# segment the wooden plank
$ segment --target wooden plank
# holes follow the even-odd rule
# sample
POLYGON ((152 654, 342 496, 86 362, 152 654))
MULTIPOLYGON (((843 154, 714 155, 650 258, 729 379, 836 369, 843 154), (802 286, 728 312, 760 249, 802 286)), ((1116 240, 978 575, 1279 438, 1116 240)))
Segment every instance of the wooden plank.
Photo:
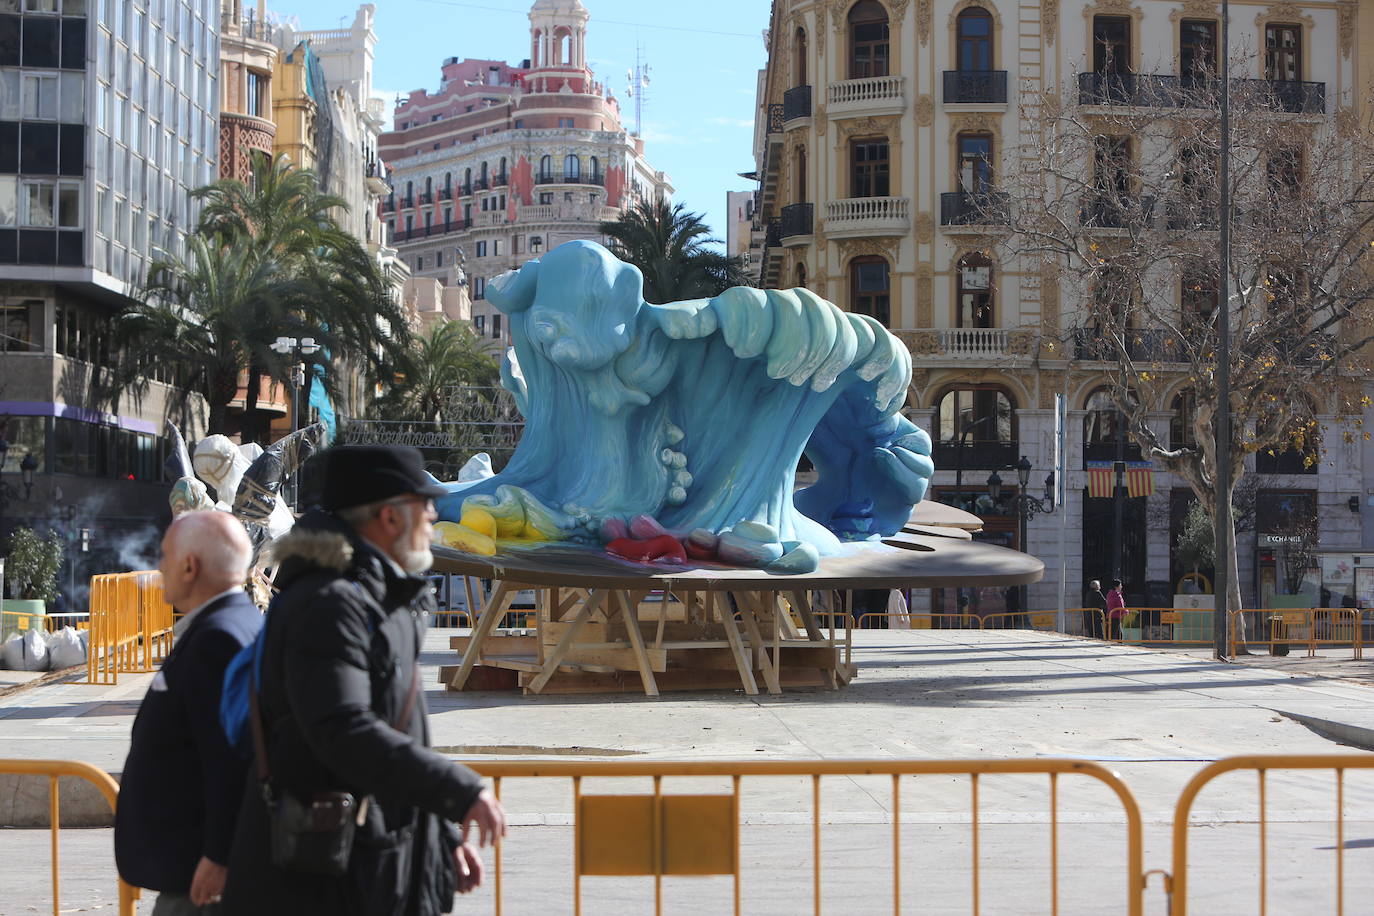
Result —
POLYGON ((746 694, 757 695, 759 691, 753 675, 752 665, 745 652, 742 639, 724 593, 714 592, 707 594, 721 620, 746 694))
MULTIPOLYGON (((587 620, 581 627, 579 631, 579 642, 605 643, 611 641, 608 623, 597 620, 587 620)), ((540 642, 547 646, 557 645, 567 631, 574 626, 574 621, 554 621, 545 625, 541 630, 539 636, 540 642)))
POLYGON ((765 684, 770 694, 775 695, 782 693, 774 661, 770 656, 759 625, 757 600, 750 593, 737 594, 737 602, 740 607, 740 613, 745 629, 749 636, 756 661, 756 666, 763 671, 765 684))
MULTIPOLYGON (((628 644, 622 648, 588 648, 579 643, 572 645, 564 658, 564 662, 579 665, 592 665, 605 666, 611 670, 639 672, 640 668, 639 656, 628 644)), ((646 654, 651 670, 658 673, 667 669, 668 652, 661 649, 647 649, 646 654)))
POLYGON ((510 583, 501 580, 486 604, 460 665, 449 685, 452 689, 461 690, 476 663, 486 639, 504 612, 515 592, 510 583))
MULTIPOLYGON (((639 693, 642 686, 625 671, 612 674, 557 674, 549 680, 541 691, 540 695, 565 695, 639 693)), ((733 670, 678 670, 670 669, 656 678, 660 691, 692 691, 740 689, 740 679, 733 670)), ((822 687, 827 683, 818 669, 786 669, 780 679, 784 687, 822 687)), ((522 681, 532 676, 528 674, 519 674, 522 681)))
POLYGON ((631 601, 631 596, 625 592, 615 592, 612 597, 615 602, 619 604, 621 617, 637 660, 645 693, 649 696, 658 696, 659 692, 655 680, 654 674, 639 627, 638 612, 638 601, 631 601))
MULTIPOLYGON (((491 634, 483 645, 484 653, 508 655, 523 654, 537 655, 539 648, 538 638, 531 635, 517 635, 491 634)), ((467 636, 451 637, 450 646, 461 654, 471 642, 471 637, 467 636)))
POLYGON ((538 693, 556 671, 565 654, 576 638, 578 632, 602 604, 606 595, 606 590, 597 589, 590 592, 590 596, 582 605, 572 623, 563 634, 556 646, 546 655, 543 667, 539 673, 528 685, 529 692, 538 693))
MULTIPOLYGON (((800 649, 783 649, 780 670, 780 682, 784 673, 789 670, 810 669, 833 671, 841 664, 839 649, 812 647, 800 649)), ((668 654, 667 671, 732 669, 736 667, 733 655, 727 648, 718 648, 683 654, 668 654)))
MULTIPOLYGON (((472 671, 463 689, 469 691, 510 690, 519 689, 519 673, 511 670, 496 668, 478 664, 472 671)), ((451 665, 440 667, 439 682, 448 685, 459 666, 451 665)), ((448 687, 449 691, 456 688, 448 687)))

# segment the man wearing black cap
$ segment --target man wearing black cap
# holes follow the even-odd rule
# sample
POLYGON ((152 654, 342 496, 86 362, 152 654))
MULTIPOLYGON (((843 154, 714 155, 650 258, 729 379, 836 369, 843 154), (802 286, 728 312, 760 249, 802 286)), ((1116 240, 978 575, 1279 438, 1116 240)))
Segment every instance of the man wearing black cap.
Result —
POLYGON ((471 891, 481 881, 482 865, 475 846, 495 843, 505 832, 504 811, 475 773, 430 750, 423 691, 418 686, 418 656, 423 632, 421 614, 434 603, 427 579, 435 497, 445 492, 424 473, 418 450, 381 447, 335 447, 320 454, 314 462, 320 479, 320 509, 307 514, 273 547, 280 593, 267 616, 258 699, 264 753, 248 779, 223 903, 230 914, 356 913, 421 916, 451 911, 455 892, 471 891), (320 813, 317 822, 334 830, 344 819, 357 823, 344 866, 284 856, 283 815, 293 809, 320 813), (465 841, 471 826, 477 827, 477 844, 465 841))

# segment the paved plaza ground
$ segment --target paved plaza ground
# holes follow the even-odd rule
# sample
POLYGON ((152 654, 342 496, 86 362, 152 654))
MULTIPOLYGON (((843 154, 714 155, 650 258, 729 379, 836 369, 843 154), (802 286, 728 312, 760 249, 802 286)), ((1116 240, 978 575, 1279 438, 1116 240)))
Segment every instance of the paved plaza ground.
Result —
MULTIPOLYGON (((1168 869, 1173 806, 1186 781, 1210 760, 1238 754, 1356 752, 1297 722, 1295 716, 1328 723, 1322 731, 1358 743, 1374 736, 1374 662, 1256 655, 1235 664, 1215 663, 1203 653, 1124 647, 1029 631, 855 631, 859 677, 844 690, 797 689, 776 698, 729 693, 524 697, 514 693, 445 693, 436 683, 438 665, 453 662, 446 631, 435 630, 424 657, 434 743, 460 759, 480 760, 493 754, 568 759, 567 755, 677 759, 1072 757, 1101 762, 1124 777, 1144 813, 1146 867, 1168 869)), ((122 766, 132 719, 150 676, 134 674, 111 688, 59 682, 0 697, 0 756, 76 758, 116 772, 122 766)), ((1049 778, 1042 776, 987 776, 979 784, 979 897, 983 914, 1030 914, 1051 912, 1049 778)), ((971 913, 971 784, 967 777, 925 776, 903 781, 900 805, 903 912, 971 913)), ((829 777, 823 782, 822 889, 826 913, 891 913, 893 810, 889 778, 829 777)), ((743 781, 741 852, 744 913, 809 913, 813 872, 810 780, 762 776, 743 781)), ((1334 912, 1334 779, 1320 774, 1270 776, 1267 785, 1270 913, 1334 912)), ((568 780, 508 781, 503 792, 514 827, 505 849, 507 913, 570 914, 572 793, 568 780)), ((1226 775, 1200 796, 1195 807, 1190 901, 1195 913, 1258 913, 1256 776, 1226 775)), ((1124 823, 1116 797, 1086 776, 1058 780, 1059 913, 1125 913, 1124 823)), ((63 912, 110 912, 114 886, 109 829, 63 830, 63 912)), ((0 829, 0 916, 47 911, 46 831, 0 829)), ((1374 784, 1373 772, 1345 778, 1346 912, 1370 912, 1374 891, 1374 784)), ((652 913, 652 882, 646 879, 585 879, 586 912, 652 913)), ((731 887, 725 878, 666 880, 665 913, 729 913, 731 887)), ((668 792, 727 791, 729 780, 666 781, 668 792)), ((583 792, 649 789, 641 781, 584 782, 583 792)), ((1164 914, 1166 897, 1156 876, 1148 894, 1147 913, 1164 914)), ((490 902, 463 901, 455 912, 490 912, 490 902)))

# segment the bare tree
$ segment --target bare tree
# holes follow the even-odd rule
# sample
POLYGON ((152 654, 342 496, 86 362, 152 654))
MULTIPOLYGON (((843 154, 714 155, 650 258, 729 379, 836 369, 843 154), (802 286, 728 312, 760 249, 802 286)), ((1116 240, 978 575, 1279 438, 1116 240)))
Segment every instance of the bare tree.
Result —
MULTIPOLYGON (((1205 71, 1193 75, 1081 74, 1076 93, 1037 99, 1042 131, 1017 153, 1025 167, 1009 182, 1008 253, 1057 276, 1067 330, 1046 328, 1070 358, 1099 364, 1131 437, 1147 455, 1187 482, 1212 519, 1216 515, 1214 422, 1220 411, 1216 383, 1217 317, 1223 302, 1229 302, 1232 437, 1230 467, 1233 499, 1248 453, 1297 447, 1316 460, 1321 416, 1350 417, 1344 436, 1359 435, 1365 376, 1361 351, 1371 338, 1374 172, 1364 144, 1368 134, 1349 109, 1320 95, 1313 84, 1231 80, 1231 215, 1233 254, 1228 277, 1219 275, 1220 81, 1205 71), (1182 436, 1164 436, 1148 422, 1152 413, 1172 406, 1183 412, 1182 436)), ((1230 607, 1241 607, 1232 528, 1228 590, 1230 607)))

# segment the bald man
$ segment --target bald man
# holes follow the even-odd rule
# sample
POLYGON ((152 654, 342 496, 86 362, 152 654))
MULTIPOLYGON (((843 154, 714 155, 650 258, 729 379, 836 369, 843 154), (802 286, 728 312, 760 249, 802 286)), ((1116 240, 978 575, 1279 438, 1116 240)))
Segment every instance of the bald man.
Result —
POLYGON ((244 589, 253 551, 242 524, 226 512, 194 511, 176 517, 163 538, 160 568, 166 600, 184 615, 174 628, 174 647, 150 685, 133 726, 131 745, 122 776, 115 835, 116 860, 121 876, 132 885, 159 891, 153 915, 217 914, 227 874, 227 865, 247 764, 230 749, 218 721, 224 669, 239 650, 253 640, 263 621, 244 589))

